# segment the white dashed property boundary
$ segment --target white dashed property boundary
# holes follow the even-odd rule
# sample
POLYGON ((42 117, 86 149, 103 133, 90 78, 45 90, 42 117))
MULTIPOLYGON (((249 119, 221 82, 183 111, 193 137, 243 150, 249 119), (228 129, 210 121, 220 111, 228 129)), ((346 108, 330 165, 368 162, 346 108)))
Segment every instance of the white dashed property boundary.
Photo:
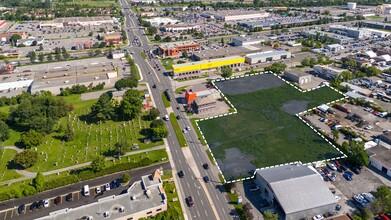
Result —
MULTIPOLYGON (((344 96, 344 97, 324 104, 329 105, 343 100, 347 98, 347 96, 341 92, 330 86, 325 84, 317 87, 306 90, 304 90, 290 82, 286 80, 280 76, 270 71, 264 71, 266 72, 253 73, 253 74, 237 76, 228 78, 219 79, 211 81, 212 84, 220 94, 221 96, 228 104, 234 111, 229 113, 221 114, 216 116, 195 120, 195 124, 207 146, 210 153, 212 155, 213 161, 216 165, 225 183, 232 183, 251 179, 255 177, 256 171, 270 168, 299 163, 302 164, 301 161, 292 162, 276 165, 261 168, 257 168, 254 172, 252 176, 229 181, 226 180, 217 162, 213 153, 210 148, 204 135, 197 122, 216 118, 237 114, 237 110, 215 83, 215 81, 219 82, 224 81, 234 80, 235 79, 247 77, 259 75, 266 73, 272 74, 274 75, 289 85, 303 93, 319 89, 326 86, 330 88, 336 92, 344 96)), ((306 121, 300 116, 317 108, 318 107, 316 107, 309 109, 296 114, 294 115, 297 117, 311 129, 316 133, 328 143, 335 149, 343 155, 343 156, 327 159, 320 161, 316 161, 303 164, 304 165, 311 165, 314 163, 329 162, 327 161, 335 160, 348 157, 332 143, 317 130, 313 127, 306 121)))

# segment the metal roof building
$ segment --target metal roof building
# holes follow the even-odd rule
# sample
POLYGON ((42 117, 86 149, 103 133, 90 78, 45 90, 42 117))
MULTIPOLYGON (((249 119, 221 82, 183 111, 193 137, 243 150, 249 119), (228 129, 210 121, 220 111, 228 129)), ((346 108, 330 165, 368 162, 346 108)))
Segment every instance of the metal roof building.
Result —
POLYGON ((272 51, 268 51, 250 54, 246 55, 245 60, 245 62, 250 64, 261 63, 269 61, 273 61, 278 60, 287 59, 291 58, 291 54, 289 51, 281 50, 280 51, 274 50, 270 50, 272 51))
POLYGON ((301 165, 302 164, 295 164, 291 165, 286 165, 257 171, 255 181, 259 187, 263 197, 271 204, 275 206, 281 218, 289 220, 303 219, 320 214, 323 214, 328 212, 334 210, 337 202, 333 195, 324 182, 322 178, 313 168, 301 165))

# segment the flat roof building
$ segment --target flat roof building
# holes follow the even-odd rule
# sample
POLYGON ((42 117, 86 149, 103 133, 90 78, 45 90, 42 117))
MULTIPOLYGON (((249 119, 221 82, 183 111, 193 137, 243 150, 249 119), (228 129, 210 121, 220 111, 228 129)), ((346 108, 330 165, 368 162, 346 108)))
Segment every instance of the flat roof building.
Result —
MULTIPOLYGON (((369 165, 371 165, 376 168, 383 173, 390 177, 391 177, 391 150, 385 147, 379 146, 378 146, 367 149, 367 151, 369 155, 369 165)), ((387 133, 389 134, 384 134, 380 135, 380 139, 391 145, 391 133, 387 133)))
POLYGON ((246 54, 259 52, 272 50, 272 47, 268 46, 258 46, 252 45, 254 46, 239 46, 231 47, 229 46, 217 48, 209 48, 205 46, 201 46, 201 50, 193 52, 192 57, 193 60, 197 61, 209 59, 213 59, 227 57, 236 55, 241 56, 245 56, 246 54))
POLYGON ((199 29, 200 31, 200 26, 196 24, 168 24, 164 26, 163 27, 163 31, 177 33, 185 31, 194 30, 198 31, 199 29))
POLYGON ((245 62, 249 64, 263 63, 263 62, 280 60, 287 59, 291 58, 291 54, 289 51, 281 50, 280 51, 274 50, 270 50, 272 51, 258 52, 260 53, 249 54, 245 56, 245 62))
POLYGON ((389 23, 379 22, 371 21, 367 21, 363 20, 365 21, 361 21, 361 24, 366 27, 378 29, 391 30, 391 24, 389 23))
POLYGON ((330 45, 326 45, 325 48, 326 49, 330 51, 338 51, 344 49, 344 47, 342 45, 338 44, 328 44, 330 45))
POLYGON ((357 39, 361 39, 364 38, 369 37, 372 35, 371 31, 365 28, 351 27, 349 27, 341 25, 332 25, 329 27, 331 32, 338 34, 350 37, 357 39))
POLYGON ((174 24, 178 22, 178 20, 166 17, 154 17, 156 18, 146 19, 146 21, 150 22, 152 26, 158 27, 159 25, 163 23, 163 25, 165 25, 169 23, 172 24, 174 24))
POLYGON ((222 11, 217 11, 205 12, 200 15, 209 18, 214 18, 218 20, 225 21, 231 21, 244 20, 251 19, 264 18, 269 16, 270 14, 266 12, 259 11, 253 10, 254 11, 244 10, 220 10, 222 11))
POLYGON ((345 69, 338 68, 334 66, 324 65, 316 65, 313 67, 313 71, 318 75, 323 78, 330 79, 332 79, 339 76, 345 69))
POLYGON ((260 43, 265 41, 266 40, 258 36, 257 37, 251 36, 239 36, 237 37, 233 37, 232 40, 232 44, 235 46, 242 46, 255 45, 259 45, 260 43))
POLYGON ((289 70, 285 70, 284 74, 284 78, 285 77, 290 80, 300 85, 301 85, 312 82, 311 81, 312 77, 311 75, 304 72, 300 70, 296 69, 287 69, 289 70))
POLYGON ((86 219, 102 220, 113 219, 131 219, 148 218, 154 216, 159 213, 167 210, 167 197, 162 185, 162 181, 160 175, 155 173, 142 177, 141 181, 136 182, 123 194, 111 196, 100 199, 96 202, 74 208, 68 208, 50 213, 49 215, 38 219, 40 220, 63 220, 86 219))
POLYGON ((175 57, 181 55, 182 52, 184 51, 191 52, 196 51, 200 49, 200 45, 198 42, 192 41, 189 41, 185 42, 179 42, 164 44, 159 45, 158 48, 158 54, 163 56, 164 57, 175 57))
POLYGON ((339 44, 347 44, 353 42, 354 40, 353 38, 346 36, 329 32, 327 32, 316 30, 310 30, 306 31, 302 31, 301 34, 307 37, 311 36, 315 37, 319 34, 321 37, 326 36, 328 36, 328 40, 333 41, 334 41, 339 44))
POLYGON ((259 188, 263 198, 265 198, 268 202, 274 206, 282 218, 288 220, 306 219, 312 216, 319 215, 335 210, 336 202, 337 202, 334 196, 324 182, 322 177, 312 168, 298 164, 292 164, 266 169, 256 171, 256 176, 255 181, 259 188))
POLYGON ((88 25, 96 26, 104 24, 114 24, 114 20, 109 16, 98 16, 96 17, 74 17, 56 18, 50 21, 45 21, 40 23, 39 25, 41 28, 44 27, 54 27, 61 28, 65 26, 90 26, 88 25))

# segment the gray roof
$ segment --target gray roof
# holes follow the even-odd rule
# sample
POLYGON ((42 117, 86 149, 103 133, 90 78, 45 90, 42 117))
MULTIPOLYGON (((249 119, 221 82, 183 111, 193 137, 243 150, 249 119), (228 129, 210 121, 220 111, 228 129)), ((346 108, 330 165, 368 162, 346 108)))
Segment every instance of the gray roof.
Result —
POLYGON ((315 171, 307 166, 297 165, 287 165, 283 166, 257 171, 257 175, 262 176, 269 184, 274 193, 275 197, 279 202, 286 214, 293 213, 315 208, 333 204, 336 204, 336 200, 331 192, 325 184, 321 176, 315 171))
POLYGON ((118 219, 133 214, 138 213, 151 208, 158 207, 166 202, 166 197, 163 189, 160 185, 149 189, 147 196, 143 186, 142 181, 136 182, 129 188, 127 193, 120 195, 107 197, 100 199, 96 202, 82 206, 74 208, 65 209, 50 213, 50 215, 38 219, 41 220, 69 220, 82 219, 88 216, 92 216, 94 220, 105 219, 118 219), (103 213, 107 211, 109 212, 109 217, 104 218, 103 213), (117 210, 122 207, 124 208, 124 212, 121 213, 117 210))
POLYGON ((246 57, 250 58, 254 59, 252 58, 268 57, 278 55, 285 55, 289 54, 289 52, 284 50, 279 51, 275 50, 273 51, 269 51, 257 53, 251 54, 246 55, 246 57))

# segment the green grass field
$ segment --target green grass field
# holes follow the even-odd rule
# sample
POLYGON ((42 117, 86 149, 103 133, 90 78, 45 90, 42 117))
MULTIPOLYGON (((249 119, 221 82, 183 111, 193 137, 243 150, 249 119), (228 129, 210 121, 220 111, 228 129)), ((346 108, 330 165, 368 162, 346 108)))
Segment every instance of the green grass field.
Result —
POLYGON ((65 5, 63 6, 72 5, 76 5, 83 6, 85 5, 89 7, 108 7, 114 5, 116 5, 115 1, 98 1, 84 0, 80 0, 82 1, 64 2, 55 2, 56 5, 65 5))
MULTIPOLYGON (((64 128, 69 122, 74 129, 75 137, 75 141, 65 142, 62 139, 63 133, 54 132, 44 138, 43 143, 37 149, 39 156, 37 163, 32 167, 26 170, 35 172, 42 171, 42 172, 66 167, 90 161, 98 154, 103 154, 109 150, 114 150, 115 145, 118 141, 125 140, 132 144, 137 143, 140 150, 164 144, 162 141, 148 143, 144 143, 144 139, 149 138, 148 129, 150 125, 150 121, 141 120, 142 116, 131 121, 122 121, 119 119, 115 121, 108 121, 104 123, 94 124, 88 124, 79 118, 89 113, 91 106, 98 100, 81 100, 79 95, 71 95, 64 98, 67 103, 72 103, 75 109, 66 117, 60 119, 60 123, 64 128)), ((1 144, 1 146, 13 146, 20 138, 20 133, 11 129, 10 139, 1 144)), ((0 167, 0 174, 4 171, 4 167, 0 167)), ((131 151, 130 147, 125 151, 131 151)))
POLYGON ((17 153, 15 150, 7 149, 4 150, 0 149, 0 182, 18 178, 22 177, 22 175, 13 170, 7 169, 7 166, 8 162, 12 160, 17 153))
POLYGON ((238 114, 198 122, 201 129, 216 158, 223 160, 225 159, 225 149, 236 148, 246 155, 248 160, 257 168, 265 167, 289 162, 300 161, 304 163, 326 159, 340 155, 341 154, 314 132, 295 116, 282 109, 283 105, 290 101, 298 101, 303 100, 307 102, 307 108, 311 108, 343 97, 340 94, 327 87, 312 91, 313 92, 302 93, 287 84, 283 86, 244 94, 234 95, 225 94, 238 110, 238 114))
POLYGON ((174 60, 170 58, 166 59, 163 59, 162 61, 163 67, 167 70, 172 70, 172 65, 174 64, 174 60))

